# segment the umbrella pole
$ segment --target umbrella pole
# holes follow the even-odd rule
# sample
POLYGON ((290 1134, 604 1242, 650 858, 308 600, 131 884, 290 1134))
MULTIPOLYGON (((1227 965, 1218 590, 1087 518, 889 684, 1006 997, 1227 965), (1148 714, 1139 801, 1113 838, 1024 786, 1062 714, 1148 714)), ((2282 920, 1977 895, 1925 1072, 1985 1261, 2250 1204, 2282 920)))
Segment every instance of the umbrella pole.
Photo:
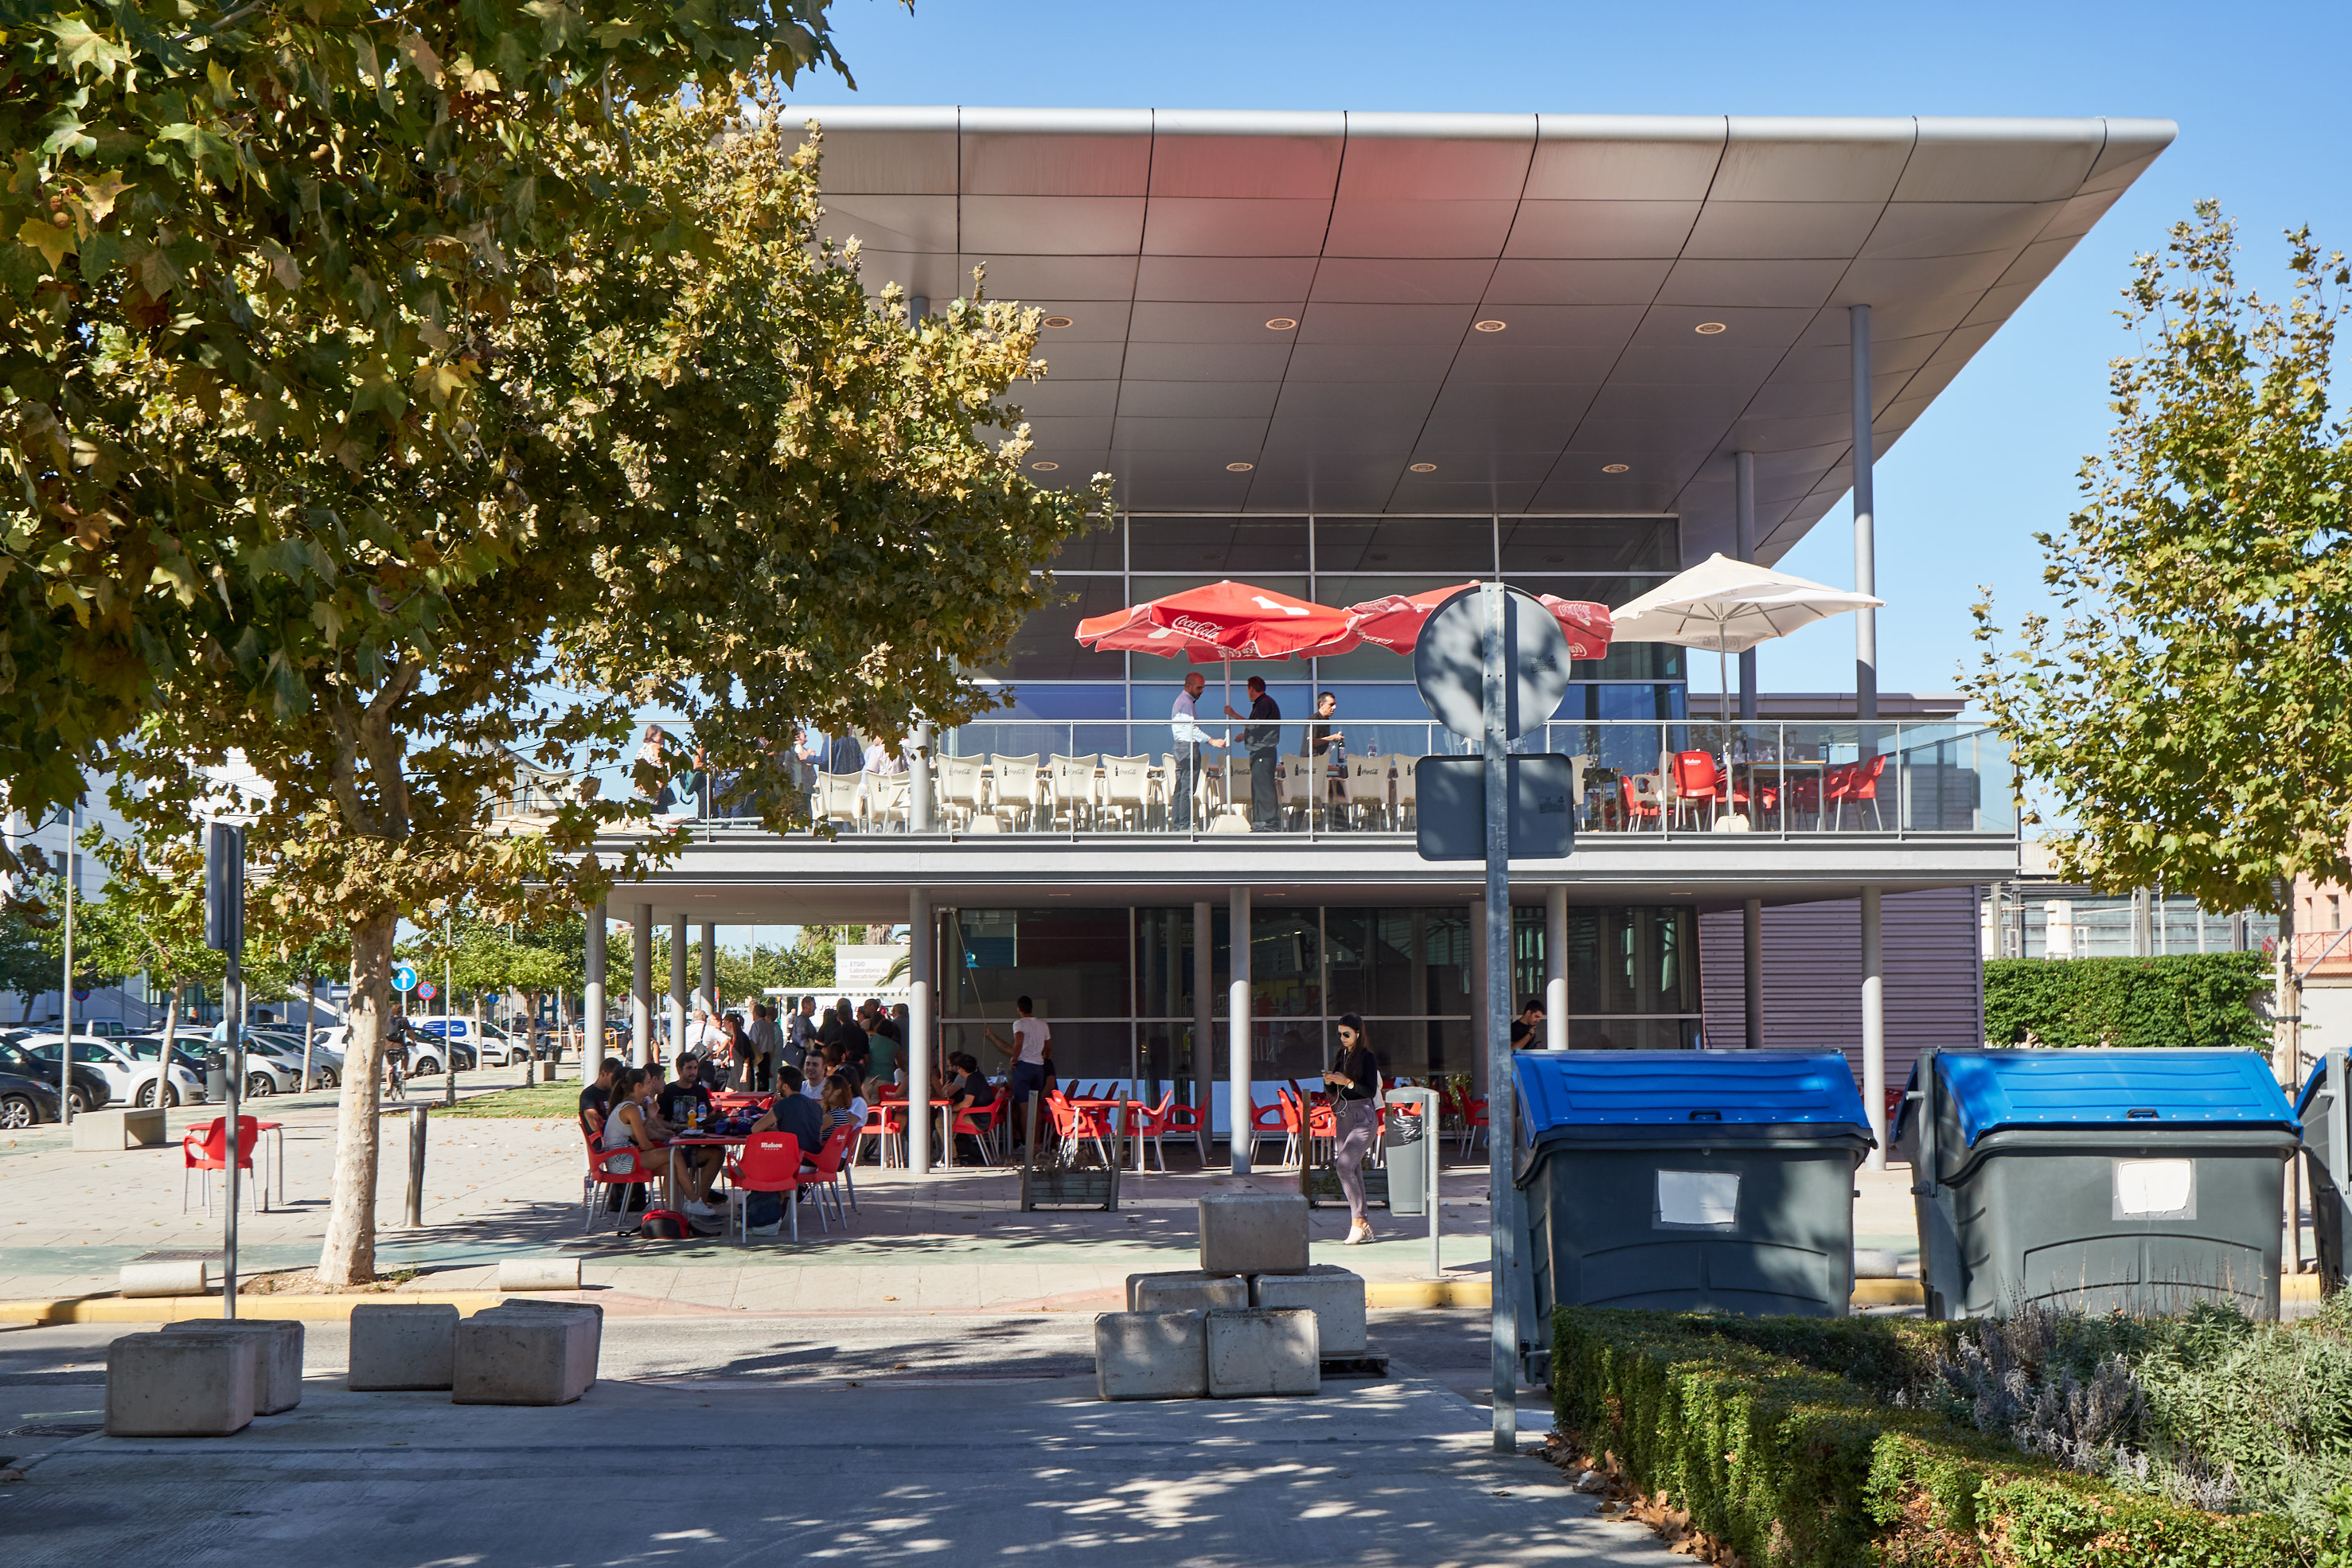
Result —
MULTIPOLYGON (((1231 744, 1234 733, 1230 719, 1226 723, 1228 745, 1224 748, 1225 805, 1229 809, 1234 800, 1233 753, 1231 744)), ((1223 662, 1224 707, 1230 713, 1232 707, 1231 660, 1229 656, 1223 662)))

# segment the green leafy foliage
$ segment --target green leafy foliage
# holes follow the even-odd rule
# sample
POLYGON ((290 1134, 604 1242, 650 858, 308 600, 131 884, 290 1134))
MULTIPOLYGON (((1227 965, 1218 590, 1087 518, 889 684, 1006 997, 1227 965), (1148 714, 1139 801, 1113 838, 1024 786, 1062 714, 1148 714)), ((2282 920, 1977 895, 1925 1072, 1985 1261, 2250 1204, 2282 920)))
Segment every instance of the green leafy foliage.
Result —
POLYGON ((2220 1515, 2066 1468, 1917 1403, 1906 1403, 1968 1326, 1885 1320, 1759 1320, 1569 1308, 1554 1314, 1553 1401, 1561 1431, 1645 1493, 1662 1492, 1748 1562, 1771 1568, 2272 1568, 2315 1562, 2315 1540, 2273 1514, 2220 1515))
POLYGON ((1988 960, 1984 965, 1986 1039, 1996 1045, 2145 1047, 2186 1047, 2266 1049, 2271 1027, 2254 1010, 2253 1002, 2272 987, 2268 961, 2258 952, 2221 952, 2139 958, 1988 960))
POLYGON ((2024 771, 2054 794, 2063 827, 2051 840, 2061 874, 2102 889, 2162 886, 2213 909, 2277 909, 2298 872, 2335 883, 2352 879, 2345 834, 2352 801, 2352 439, 2328 393, 2344 287, 2352 276, 2340 254, 2322 255, 2305 229, 2288 235, 2289 299, 2269 301, 2239 284, 2235 226, 2209 201, 2175 229, 2167 254, 2140 256, 2122 314, 2138 346, 2113 364, 2110 446, 2082 468, 2083 505, 2063 534, 2038 534, 2063 617, 2025 616, 2011 649, 2001 651, 1989 597, 1975 609, 1985 661, 1971 688, 2024 771))

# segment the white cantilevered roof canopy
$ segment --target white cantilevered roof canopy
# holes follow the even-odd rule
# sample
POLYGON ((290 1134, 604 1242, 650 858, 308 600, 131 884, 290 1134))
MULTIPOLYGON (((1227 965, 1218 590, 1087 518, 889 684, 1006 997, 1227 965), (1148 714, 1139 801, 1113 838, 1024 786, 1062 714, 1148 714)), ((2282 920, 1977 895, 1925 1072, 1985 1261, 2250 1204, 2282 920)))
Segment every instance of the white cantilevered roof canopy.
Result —
POLYGON ((1040 479, 1080 483, 1099 468, 1118 475, 1119 503, 1133 510, 1680 513, 1688 559, 1733 547, 1733 452, 1756 454, 1759 558, 1775 561, 1851 487, 1850 304, 1871 305, 1875 446, 1883 453, 2175 135, 2170 121, 2099 119, 1813 119, 889 108, 808 108, 824 132, 825 233, 863 242, 867 279, 944 303, 985 263, 988 290, 1067 320, 1043 334, 1049 377, 1014 395, 1033 422, 1040 479))

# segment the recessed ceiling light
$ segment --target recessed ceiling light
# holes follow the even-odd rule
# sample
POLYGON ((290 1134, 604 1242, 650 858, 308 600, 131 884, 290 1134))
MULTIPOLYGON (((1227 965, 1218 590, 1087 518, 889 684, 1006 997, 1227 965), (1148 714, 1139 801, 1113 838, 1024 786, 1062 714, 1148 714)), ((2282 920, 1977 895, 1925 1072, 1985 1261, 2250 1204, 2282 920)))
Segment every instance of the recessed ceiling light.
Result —
POLYGON ((1253 470, 1255 464, 1248 462, 1234 462, 1226 465, 1227 470, 1233 472, 1247 472, 1253 470))
POLYGON ((1630 471, 1630 465, 1622 463, 1614 463, 1602 466, 1601 471, 1608 474, 1622 474, 1630 471))
POLYGON ((1693 331, 1701 335, 1714 335, 1722 333, 1727 331, 1727 323, 1717 321, 1699 322, 1693 331))
POLYGON ((1297 327, 1297 321, 1293 318, 1277 317, 1267 321, 1265 325, 1269 331, 1287 331, 1297 327))
POLYGON ((1409 466, 1410 472, 1418 473, 1429 473, 1436 471, 1437 465, 1427 462, 1418 462, 1409 466))
POLYGON ((1507 323, 1500 320, 1490 319, 1480 321, 1475 323, 1475 330, 1484 332, 1496 332, 1506 330, 1507 323))
POLYGON ((1034 471, 1045 472, 1055 471, 1058 468, 1058 463, 1051 460, 1040 460, 1030 465, 1034 471))
POLYGON ((1068 328, 1074 324, 1073 318, 1064 315, 1045 317, 1042 324, 1046 328, 1056 329, 1068 328))

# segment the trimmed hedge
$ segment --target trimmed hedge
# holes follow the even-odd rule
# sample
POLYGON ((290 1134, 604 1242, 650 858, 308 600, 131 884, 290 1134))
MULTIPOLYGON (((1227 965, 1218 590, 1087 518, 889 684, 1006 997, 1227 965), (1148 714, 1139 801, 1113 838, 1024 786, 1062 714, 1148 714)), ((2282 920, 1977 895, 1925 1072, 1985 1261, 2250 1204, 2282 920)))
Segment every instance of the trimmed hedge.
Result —
POLYGON ((1896 1384, 1945 1326, 1888 1320, 1753 1320, 1564 1308, 1554 1316, 1553 1397, 1561 1431, 1648 1495, 1661 1491, 1756 1568, 2267 1568, 2314 1562, 2314 1545, 2269 1515, 2217 1516, 2065 1470, 1929 1413, 1882 1404, 1868 1386, 1827 1368, 1848 1367, 1882 1390, 1896 1384))
POLYGON ((2270 963, 2262 953, 2231 952, 2139 958, 1988 960, 1984 965, 1986 1039, 1994 1045, 2035 1042, 2045 1047, 2210 1047, 2268 1049, 2270 1029, 2253 1011, 2252 1001, 2271 989, 2270 963))

